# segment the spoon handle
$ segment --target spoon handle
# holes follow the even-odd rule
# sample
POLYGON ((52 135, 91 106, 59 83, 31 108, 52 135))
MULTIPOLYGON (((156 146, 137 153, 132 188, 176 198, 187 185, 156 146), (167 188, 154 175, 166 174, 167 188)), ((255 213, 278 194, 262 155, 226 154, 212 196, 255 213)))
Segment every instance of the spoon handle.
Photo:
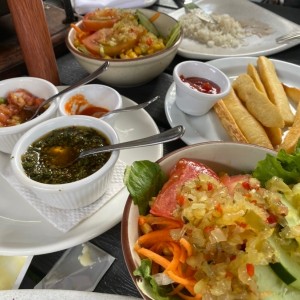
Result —
POLYGON ((94 154, 105 152, 109 152, 113 150, 127 149, 130 148, 141 147, 159 144, 161 143, 173 141, 179 138, 184 134, 185 130, 186 129, 182 126, 180 125, 165 131, 161 133, 144 138, 117 144, 105 146, 98 148, 87 150, 80 153, 78 158, 81 158, 89 155, 94 154))
POLYGON ((37 109, 31 119, 35 117, 38 113, 41 108, 47 104, 52 101, 56 98, 69 91, 72 90, 77 87, 88 83, 94 79, 104 71, 108 68, 110 62, 106 61, 101 66, 92 73, 85 77, 80 80, 74 84, 69 86, 58 93, 49 98, 42 103, 37 109))
POLYGON ((101 116, 100 118, 104 118, 112 114, 118 113, 121 112, 125 112, 135 110, 141 109, 146 107, 157 100, 160 99, 160 96, 156 96, 150 100, 140 104, 136 105, 134 105, 118 109, 111 111, 108 112, 101 116))

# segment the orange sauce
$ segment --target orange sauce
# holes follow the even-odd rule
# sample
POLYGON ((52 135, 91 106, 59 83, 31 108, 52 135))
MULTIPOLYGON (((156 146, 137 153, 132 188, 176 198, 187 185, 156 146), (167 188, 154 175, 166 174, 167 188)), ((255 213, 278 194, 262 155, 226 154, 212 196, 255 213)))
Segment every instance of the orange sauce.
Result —
POLYGON ((81 94, 75 94, 75 95, 71 97, 67 103, 65 104, 65 108, 66 112, 70 115, 84 115, 91 116, 99 118, 100 117, 109 111, 108 109, 103 107, 97 106, 95 106, 89 103, 87 99, 81 94))

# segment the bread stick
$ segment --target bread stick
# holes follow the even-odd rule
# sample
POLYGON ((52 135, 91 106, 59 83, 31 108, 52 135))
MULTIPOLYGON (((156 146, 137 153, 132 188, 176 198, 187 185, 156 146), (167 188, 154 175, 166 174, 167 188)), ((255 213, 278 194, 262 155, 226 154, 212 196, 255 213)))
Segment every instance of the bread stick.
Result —
POLYGON ((293 124, 289 129, 285 138, 283 142, 279 147, 279 149, 284 149, 287 153, 291 153, 294 152, 296 146, 300 137, 300 102, 297 107, 294 123, 293 124))
POLYGON ((247 74, 251 77, 254 82, 257 89, 268 97, 267 93, 263 84, 259 76, 258 72, 256 68, 253 64, 248 64, 247 69, 247 74))
POLYGON ((285 92, 288 97, 289 98, 295 103, 299 103, 300 101, 300 89, 295 87, 288 86, 284 84, 282 84, 285 92))
POLYGON ((233 141, 244 143, 248 143, 247 139, 241 131, 234 119, 227 108, 223 101, 224 100, 219 100, 214 106, 214 110, 216 114, 221 122, 224 128, 233 141))
POLYGON ((264 56, 260 56, 257 61, 258 72, 266 90, 269 98, 278 108, 281 115, 285 122, 286 126, 292 125, 294 120, 294 116, 291 110, 288 99, 281 83, 278 77, 274 66, 272 62, 268 58, 264 56))
POLYGON ((228 96, 222 99, 224 103, 234 119, 236 123, 245 137, 249 143, 259 145, 267 148, 274 149, 263 127, 247 110, 243 105, 235 93, 232 88, 228 96))
POLYGON ((247 74, 241 74, 233 81, 232 86, 236 94, 245 104, 248 110, 263 126, 270 127, 277 127, 281 128, 284 127, 284 121, 278 109, 268 98, 265 94, 261 92, 257 89, 255 84, 251 77, 247 74))

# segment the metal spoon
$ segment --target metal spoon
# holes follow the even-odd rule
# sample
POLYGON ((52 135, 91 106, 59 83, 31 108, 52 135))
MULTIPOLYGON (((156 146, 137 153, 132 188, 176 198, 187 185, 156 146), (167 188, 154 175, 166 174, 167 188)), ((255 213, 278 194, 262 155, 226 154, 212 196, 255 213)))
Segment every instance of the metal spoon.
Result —
POLYGON ((147 101, 140 104, 130 106, 114 110, 108 112, 104 114, 100 117, 98 118, 104 118, 112 114, 123 112, 131 111, 141 109, 146 107, 157 100, 160 99, 160 96, 157 96, 147 101))
POLYGON ((53 152, 51 148, 48 151, 48 156, 52 166, 58 168, 62 168, 67 167, 73 164, 78 160, 85 157, 100 153, 132 148, 148 146, 173 141, 179 138, 184 134, 185 130, 183 126, 180 125, 173 128, 158 134, 144 138, 117 144, 109 145, 101 147, 83 151, 79 153, 72 147, 60 147, 59 151, 55 151, 57 147, 53 147, 53 152))
POLYGON ((92 73, 70 86, 69 86, 58 93, 52 96, 40 104, 37 108, 27 107, 25 108, 28 110, 34 110, 34 112, 31 116, 27 121, 31 120, 32 119, 37 116, 40 111, 43 107, 63 94, 80 86, 88 83, 97 77, 102 73, 107 70, 109 66, 109 62, 107 61, 103 64, 97 69, 92 73))

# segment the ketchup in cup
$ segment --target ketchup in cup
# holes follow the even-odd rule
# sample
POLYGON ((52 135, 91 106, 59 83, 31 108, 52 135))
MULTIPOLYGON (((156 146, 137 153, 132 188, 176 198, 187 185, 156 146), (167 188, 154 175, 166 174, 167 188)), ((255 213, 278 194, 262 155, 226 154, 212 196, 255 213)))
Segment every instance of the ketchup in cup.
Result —
POLYGON ((194 89, 199 91, 200 92, 211 94, 219 94, 221 90, 221 89, 217 84, 212 81, 208 80, 204 78, 196 77, 186 77, 182 75, 180 75, 180 79, 194 89))

